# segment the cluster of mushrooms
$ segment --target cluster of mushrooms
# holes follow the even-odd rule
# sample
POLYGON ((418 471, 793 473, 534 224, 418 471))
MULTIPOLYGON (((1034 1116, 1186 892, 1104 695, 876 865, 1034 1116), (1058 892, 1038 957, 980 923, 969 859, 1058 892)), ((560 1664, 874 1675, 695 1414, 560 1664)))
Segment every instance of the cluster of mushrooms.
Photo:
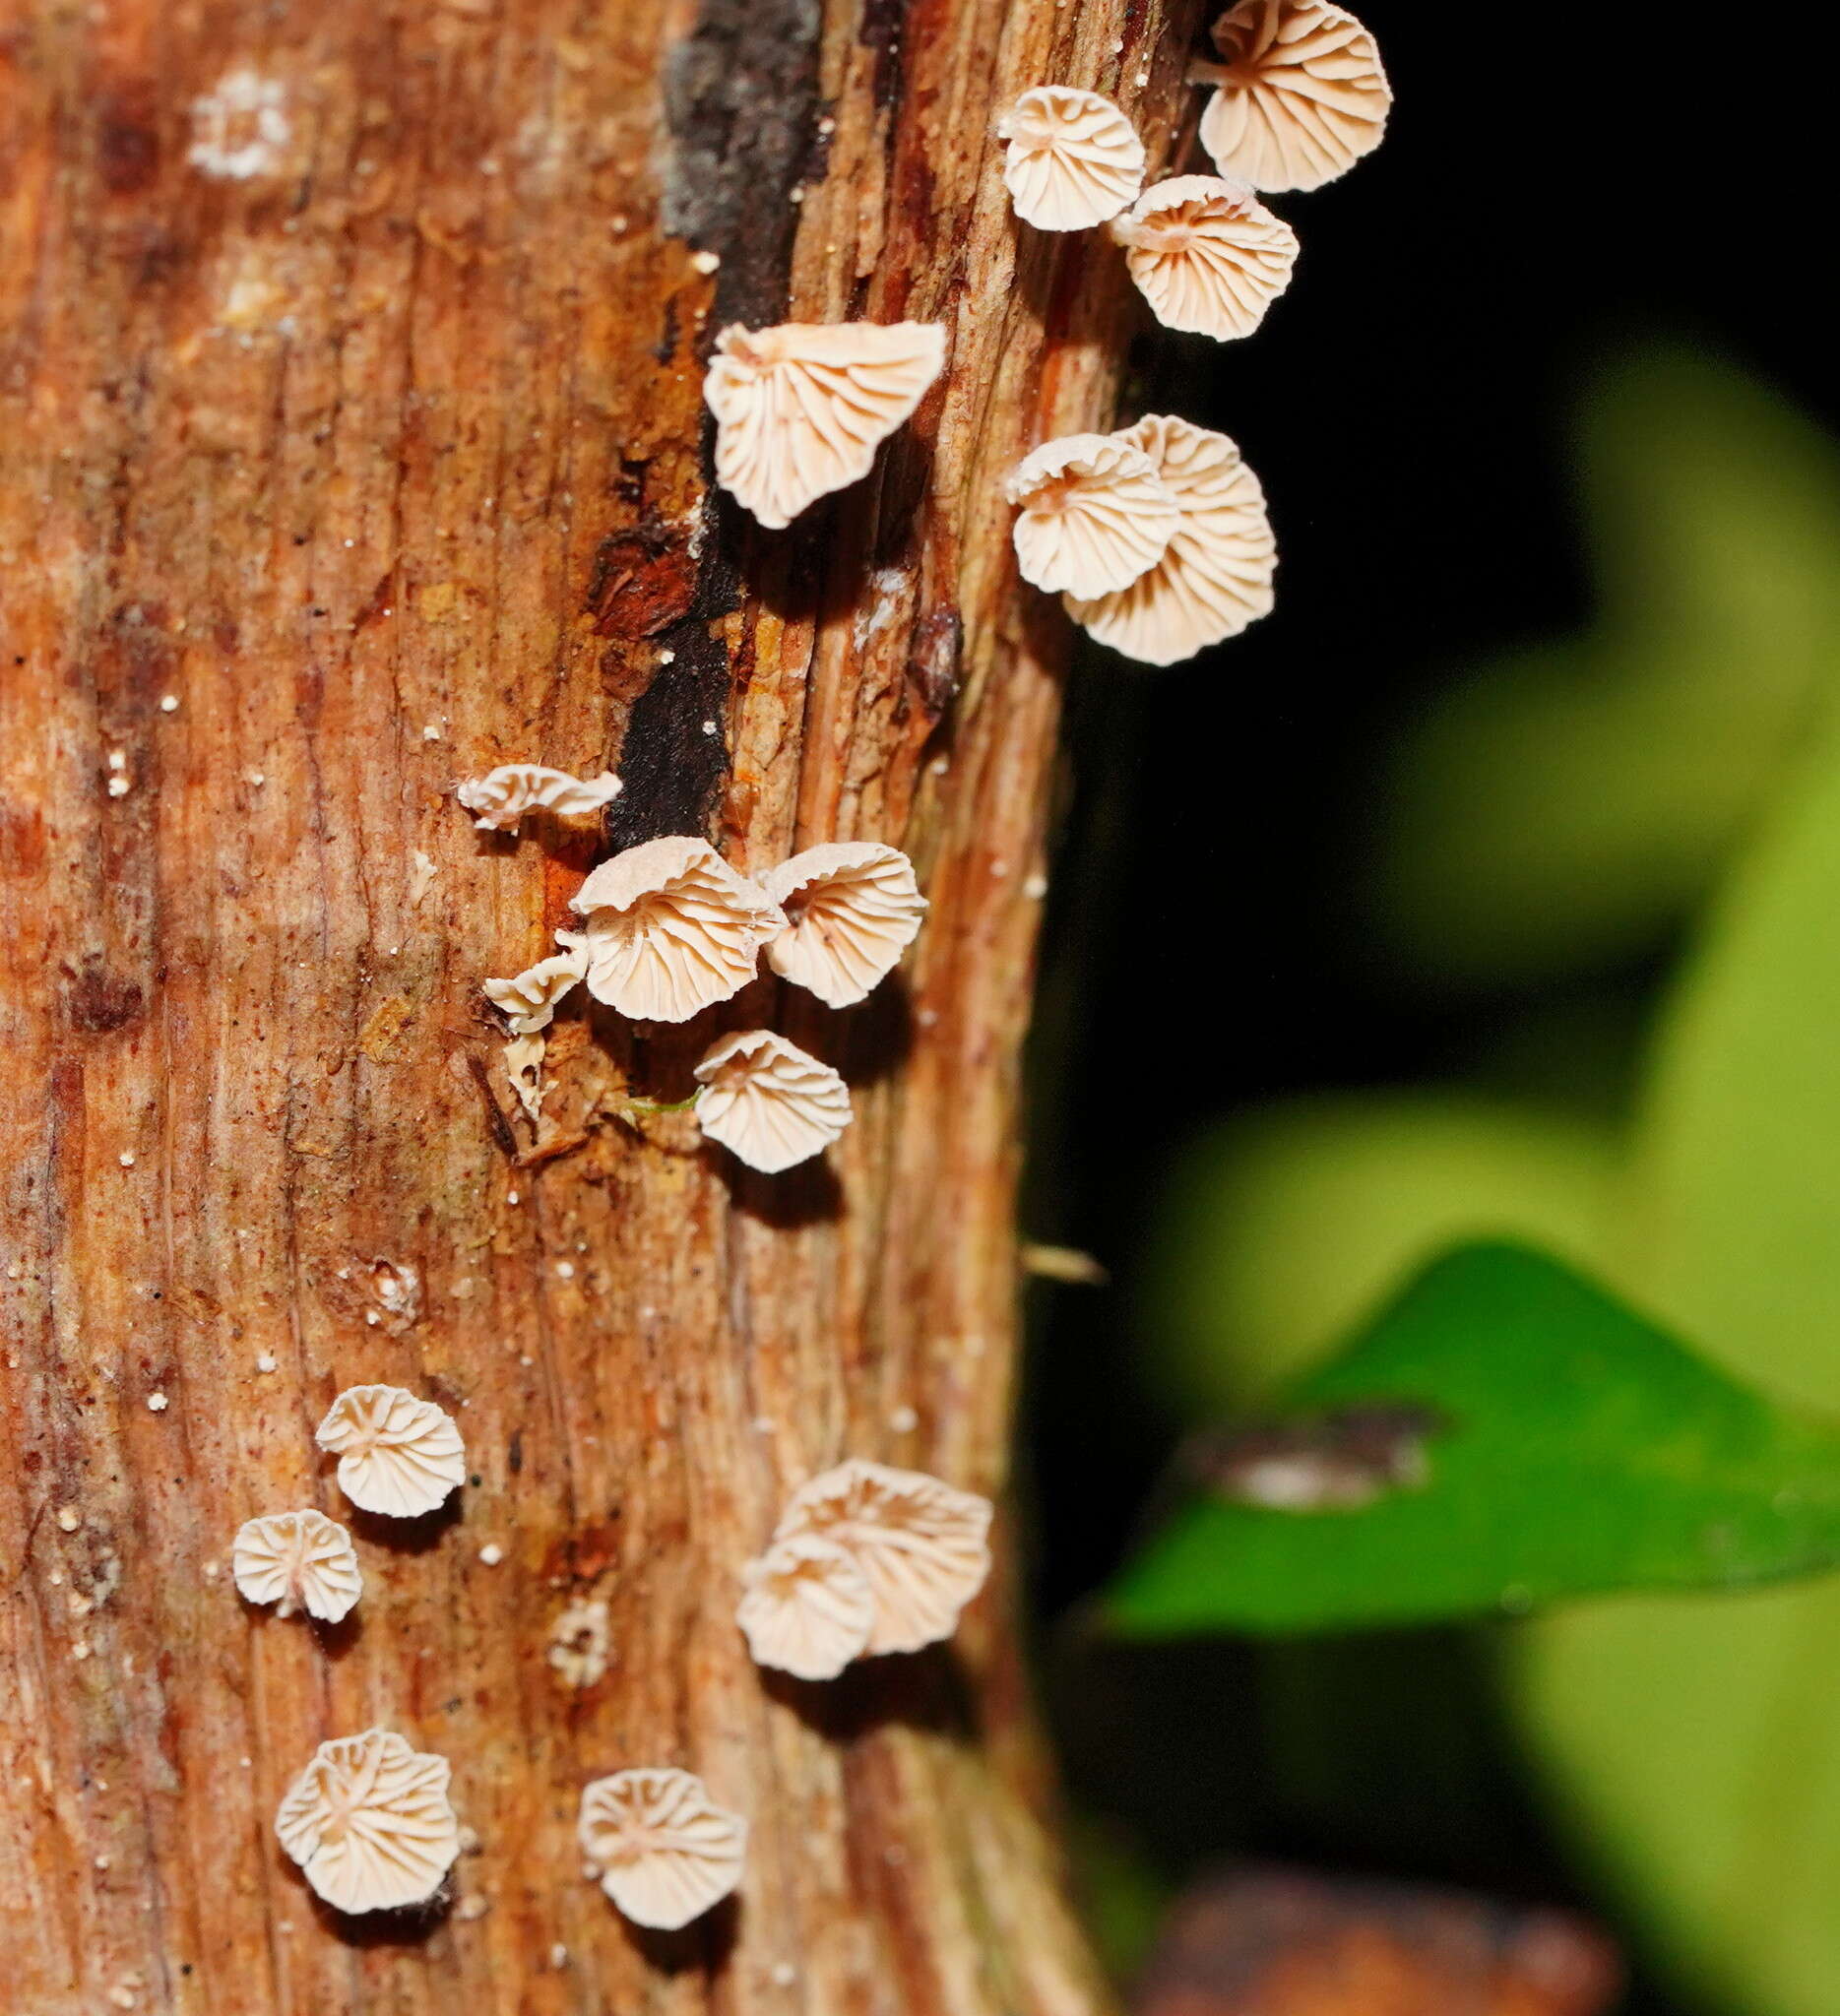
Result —
MULTIPOLYGON (((949 1637, 988 1573, 989 1501, 922 1474, 855 1459, 810 1480, 791 1497, 763 1556, 744 1565, 736 1618, 756 1662, 809 1680, 832 1678, 856 1658, 914 1650, 949 1637)), ((465 1838, 449 1796, 452 1769, 444 1756, 416 1751, 399 1732, 379 1727, 323 1742, 284 1796, 275 1820, 278 1839, 320 1899, 346 1914, 404 1909, 433 1898, 462 1851, 465 1838)), ((730 1893, 741 1879, 747 1820, 715 1801, 700 1777, 675 1767, 640 1767, 600 1777, 583 1788, 576 1831, 589 1872, 628 1920, 654 1929, 678 1929, 730 1893)), ((314 1433, 319 1447, 338 1457, 338 1485, 356 1507, 390 1519, 412 1519, 436 1510, 466 1479, 466 1450, 456 1421, 436 1404, 387 1384, 344 1390, 314 1433)), ((349 1530, 312 1508, 251 1518, 238 1531, 232 1547, 232 1579, 246 1602, 336 1624, 362 1597, 363 1577, 349 1530)))

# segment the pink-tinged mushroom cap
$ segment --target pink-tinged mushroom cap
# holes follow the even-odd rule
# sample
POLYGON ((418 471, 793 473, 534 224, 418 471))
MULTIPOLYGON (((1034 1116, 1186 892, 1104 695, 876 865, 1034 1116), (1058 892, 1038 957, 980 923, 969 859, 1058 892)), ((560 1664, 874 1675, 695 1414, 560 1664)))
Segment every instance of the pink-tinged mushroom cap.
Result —
POLYGON ((1025 91, 999 121, 997 133, 1006 142, 1003 173, 1017 216, 1040 228, 1061 232, 1091 227, 1112 218, 1133 201, 1142 185, 1147 156, 1137 132, 1119 106, 1097 92, 1050 84, 1025 91))
POLYGON ((1174 529, 1177 507, 1148 458, 1118 435, 1075 434, 1042 444, 1014 468, 1006 482, 1007 499, 1019 509, 1012 536, 1022 578, 1041 589, 1089 597, 1110 593, 1128 586, 1160 558, 1174 529))
POLYGON ((739 1882, 745 1859, 747 1823, 741 1816, 716 1805, 700 1778, 676 1768, 644 1768, 621 1771, 594 1781, 583 1790, 577 1835, 585 1858, 599 1870, 603 1890, 628 1920, 645 1927, 679 1929, 730 1894, 739 1882))
POLYGON ((919 930, 927 904, 919 891, 911 860, 898 850, 877 842, 834 842, 809 848, 758 877, 761 886, 788 917, 787 929, 769 943, 765 956, 774 971, 836 1008, 859 1002, 890 973, 919 930))
POLYGON ((1125 248, 1128 271, 1161 324, 1224 341, 1247 336, 1257 328, 1271 302, 1289 285, 1299 245, 1291 227, 1259 203, 1248 185, 1205 175, 1174 177, 1151 188, 1127 214, 1110 224, 1110 235, 1125 248))
POLYGON ((422 1903, 437 1891, 460 1852, 460 1832, 448 1796, 450 1767, 445 1757, 415 1751, 402 1735, 377 1727, 358 1735, 323 1742, 282 1801, 275 1828, 283 1849, 300 1866, 315 1894, 341 1911, 356 1914, 422 1903))
POLYGON ((845 1081, 831 1068, 773 1032, 760 1030, 734 1034, 711 1048, 693 1073, 705 1089, 695 1107, 702 1134, 722 1144, 749 1167, 774 1174, 817 1155, 844 1132, 853 1114, 845 1081))

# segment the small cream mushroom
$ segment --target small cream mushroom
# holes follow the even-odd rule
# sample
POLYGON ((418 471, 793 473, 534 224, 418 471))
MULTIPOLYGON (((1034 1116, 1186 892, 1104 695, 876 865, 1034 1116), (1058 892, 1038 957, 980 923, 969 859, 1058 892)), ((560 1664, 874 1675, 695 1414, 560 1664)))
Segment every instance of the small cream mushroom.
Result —
POLYGON ((1180 507, 1178 525, 1161 561, 1128 589, 1100 598, 1065 598, 1070 615, 1097 640, 1143 663, 1168 665, 1237 633, 1272 609, 1276 549, 1260 484, 1229 438, 1173 416, 1150 415, 1118 437, 1145 452, 1180 507))
POLYGON ((552 1087, 542 1074, 547 1040, 540 1032, 510 1037, 503 1045, 502 1054, 506 1082, 531 1124, 536 1127, 540 1122, 542 1102, 552 1087))
POLYGON ((881 843, 834 842, 809 848, 757 878, 769 897, 783 908, 788 928, 768 944, 765 956, 774 971, 836 1008, 859 1002, 888 975, 918 932, 926 904, 919 892, 912 864, 906 854, 881 843))
POLYGON ((1096 92, 1049 84, 1025 91, 999 121, 996 134, 1006 142, 1003 175, 1018 218, 1041 228, 1057 232, 1088 228, 1114 217, 1134 200, 1142 186, 1146 160, 1145 148, 1130 121, 1114 102, 1096 92))
POLYGON ((752 332, 736 324, 721 331, 704 385, 705 400, 718 422, 716 477, 765 528, 782 529, 819 497, 854 483, 868 473, 878 445, 910 417, 943 366, 945 338, 941 326, 908 322, 886 325, 859 322, 834 325, 785 324, 752 332))
POLYGON ((774 1542, 762 1556, 742 1568, 744 1592, 735 1615, 755 1662, 811 1681, 833 1677, 867 1648, 875 1616, 874 1595, 862 1570, 844 1548, 813 1534, 798 1534, 774 1542))
POLYGON ((1200 120, 1199 138, 1223 175, 1239 175, 1260 191, 1312 190, 1340 176, 1381 142, 1392 96, 1373 35, 1354 17, 1328 0, 1240 0, 1215 22, 1212 33, 1223 63, 1193 65, 1190 80, 1218 86, 1200 120))
POLYGON ((1259 203, 1248 184, 1189 174, 1156 184, 1126 215, 1110 225, 1110 236, 1125 248, 1128 272, 1164 326, 1225 340, 1248 336, 1260 324, 1269 305, 1289 285, 1299 246, 1291 227, 1259 203))
POLYGON ((1122 590, 1153 566, 1166 548, 1176 524, 1176 506, 1148 458, 1119 437, 1078 433, 1043 444, 1017 465, 1006 481, 1006 497, 1019 509, 1012 536, 1022 577, 1040 589, 1091 597, 1122 590))
POLYGON ((516 1036, 531 1036, 550 1025, 558 1002, 585 976, 586 959, 580 951, 572 951, 548 957, 510 978, 485 978, 480 988, 494 1007, 506 1016, 510 1032, 516 1036))
POLYGON ((724 1145, 749 1167, 774 1174, 817 1155, 843 1133, 853 1115, 846 1082, 832 1069, 774 1032, 758 1030, 734 1034, 716 1044, 695 1068, 694 1076, 705 1088, 695 1108, 702 1134, 724 1145))
POLYGON ((586 1858, 599 1869, 602 1889, 629 1921, 646 1927, 676 1930, 733 1892, 742 1875, 748 1825, 741 1816, 716 1805, 700 1778, 676 1768, 641 1768, 621 1771, 592 1782, 582 1792, 577 1837, 586 1858))
POLYGON ((981 1590, 990 1565, 987 1538, 993 1508, 986 1498, 957 1489, 928 1475, 855 1458, 809 1480, 791 1497, 775 1534, 776 1544, 806 1535, 829 1541, 850 1554, 869 1582, 876 1612, 865 1651, 871 1655, 911 1651, 952 1636, 962 1608, 981 1590))
POLYGON ((319 1446, 339 1456, 338 1480, 348 1497, 364 1510, 400 1518, 414 1517, 437 1508, 466 1478, 464 1445, 455 1422, 442 1409, 400 1388, 378 1384, 343 1390, 315 1432, 319 1446))
POLYGON ((570 904, 586 920, 582 933, 557 932, 558 942, 585 957, 585 978, 591 994, 634 1019, 678 1023, 738 992, 756 975, 760 947, 787 927, 785 914, 756 885, 737 874, 706 842, 690 837, 666 837, 629 849, 595 868, 570 904))
POLYGON ((476 814, 475 827, 485 831, 513 828, 529 813, 542 809, 563 817, 580 817, 599 811, 622 789, 621 782, 610 770, 592 780, 579 780, 567 772, 535 764, 502 764, 480 778, 464 781, 454 792, 461 805, 476 814))
POLYGON ((286 1618, 302 1607, 314 1618, 336 1623, 360 1600, 362 1580, 352 1542, 347 1529, 313 1508, 253 1518, 239 1527, 232 1545, 232 1572, 237 1590, 252 1605, 275 1605, 277 1617, 286 1618))
POLYGON ((282 1800, 275 1824, 283 1850, 300 1866, 316 1894, 341 1911, 353 1914, 406 1907, 425 1901, 437 1891, 461 1851, 461 1834, 448 1796, 450 1765, 443 1756, 415 1751, 402 1735, 378 1727, 358 1735, 324 1741, 282 1800))

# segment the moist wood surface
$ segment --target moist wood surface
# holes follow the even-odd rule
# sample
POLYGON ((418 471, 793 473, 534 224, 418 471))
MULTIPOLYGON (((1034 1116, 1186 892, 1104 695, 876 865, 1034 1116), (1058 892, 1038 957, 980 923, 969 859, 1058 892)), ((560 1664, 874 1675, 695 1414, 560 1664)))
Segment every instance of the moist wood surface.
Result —
POLYGON ((1119 257, 1101 239, 1020 235, 1008 218, 990 122, 1022 87, 1055 79, 1114 92, 1165 155, 1194 21, 1180 0, 463 0, 37 5, 0 3, 0 2000, 25 2016, 670 2011, 1071 2015, 1100 1997, 1057 1892, 1003 1568, 950 1651, 876 1663, 824 1689, 763 1677, 732 1623, 736 1573, 795 1482, 849 1453, 1001 1491, 1013 1376, 1018 1050, 1028 1011, 1064 634, 1057 610, 1017 591, 999 477, 1038 439, 1110 421, 1129 310, 1119 257), (478 837, 447 793, 457 778, 514 758, 624 775, 610 839, 705 831, 745 870, 824 838, 882 838, 913 852, 933 909, 900 975, 862 1008, 836 1014, 770 981, 677 1032, 564 1015, 540 1131, 516 1110, 476 985, 537 959, 600 842, 478 837), (949 372, 867 482, 769 536, 709 494, 699 371, 720 318, 780 318, 942 321, 949 372), (319 1740, 377 1723, 450 1758, 470 1852, 444 1907, 420 1919, 342 1922, 320 1910, 271 1835, 277 1801, 319 1740), (588 1777, 651 1762, 688 1766, 754 1825, 739 1903, 668 1939, 631 1932, 581 1875, 572 1819, 588 1777), (621 1116, 630 1098, 681 1099, 692 1060, 725 1029, 772 1025, 846 1072, 858 1118, 821 1166, 763 1179, 701 1148, 688 1115, 621 1116), (404 1529, 351 1513, 310 1436, 339 1388, 380 1379, 440 1400, 467 1436, 471 1480, 445 1513, 404 1529), (229 1583, 229 1540, 245 1517, 310 1503, 352 1526, 367 1585, 355 1617, 330 1632, 249 1611, 229 1583))

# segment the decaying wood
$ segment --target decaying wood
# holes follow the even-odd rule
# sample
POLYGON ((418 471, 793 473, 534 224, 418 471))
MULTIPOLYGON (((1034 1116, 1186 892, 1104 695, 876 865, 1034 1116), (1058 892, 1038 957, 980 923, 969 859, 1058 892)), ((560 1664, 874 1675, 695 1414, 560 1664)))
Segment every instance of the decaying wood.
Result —
POLYGON ((106 0, 85 7, 0 8, 0 608, 5 1323, 0 1404, 0 2001, 31 2016, 389 2011, 1084 2012, 1100 1995, 1057 1893, 1004 1586, 985 1595, 951 1652, 879 1662, 823 1690, 763 1678, 732 1624, 736 1573, 797 1480, 850 1452, 913 1464, 987 1491, 1001 1483, 1013 1368, 1017 1052, 1027 1011, 1064 630, 1057 610, 1017 593, 999 477, 1036 440, 1110 420, 1126 325, 1122 268, 1104 240, 1020 235, 1008 219, 989 126, 1009 95, 1045 79, 1112 91, 1166 156, 1195 20, 1179 0, 106 0), (564 1019, 539 1130, 517 1110, 476 989, 540 955, 594 847, 477 834, 447 793, 456 778, 519 758, 624 775, 606 842, 705 831, 744 869, 830 837, 886 838, 915 854, 933 910, 901 975, 861 1009, 835 1014, 767 980, 683 1032, 564 1019), (768 536, 707 493, 700 362, 721 320, 780 320, 936 318, 950 331, 949 373, 865 484, 768 536), (341 1922, 317 1908, 270 1832, 279 1796, 319 1739, 381 1721, 450 1758, 470 1852, 445 1907, 411 1922, 341 1922), (645 1762, 688 1765, 755 1828, 740 1903, 670 1939, 632 1934, 580 1873, 572 1817, 589 1776, 645 1762), (721 1030, 768 1022, 846 1072, 859 1117, 823 1167, 761 1179, 699 1148, 689 1116, 633 1109, 685 1095, 690 1063, 721 1030), (467 1434, 472 1483, 408 1537, 344 1506, 309 1437, 339 1387, 397 1381, 452 1409, 467 1434), (368 1588, 335 1631, 250 1612, 229 1586, 229 1538, 252 1514, 315 1502, 354 1527, 368 1588))

